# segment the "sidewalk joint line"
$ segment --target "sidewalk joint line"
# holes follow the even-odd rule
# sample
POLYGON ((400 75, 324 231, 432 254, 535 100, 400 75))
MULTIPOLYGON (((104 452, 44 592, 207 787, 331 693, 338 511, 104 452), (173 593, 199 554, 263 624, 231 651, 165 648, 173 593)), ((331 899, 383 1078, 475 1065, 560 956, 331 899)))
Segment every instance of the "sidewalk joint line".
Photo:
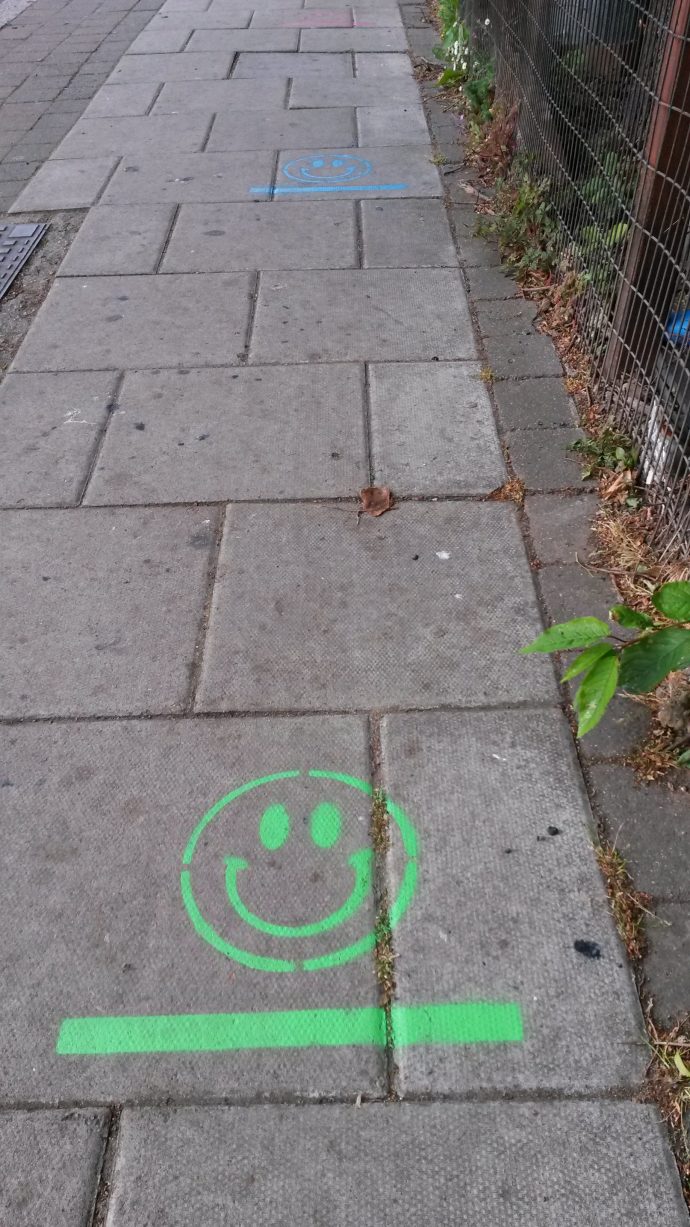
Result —
POLYGON ((118 402, 125 376, 125 372, 121 371, 116 374, 112 387, 112 391, 103 421, 96 435, 84 481, 77 500, 77 509, 82 509, 89 486, 102 452, 108 430, 112 417, 118 406, 118 402))

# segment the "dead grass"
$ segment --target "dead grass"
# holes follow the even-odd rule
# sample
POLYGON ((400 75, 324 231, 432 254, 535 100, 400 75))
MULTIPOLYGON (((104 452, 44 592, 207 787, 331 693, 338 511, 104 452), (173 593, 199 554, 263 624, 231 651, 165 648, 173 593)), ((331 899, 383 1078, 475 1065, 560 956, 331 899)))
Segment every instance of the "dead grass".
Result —
POLYGON ((384 1008, 389 1006, 393 999, 396 987, 395 978, 395 959, 387 898, 385 897, 377 914, 375 925, 375 936, 376 940, 374 961, 379 990, 380 1003, 384 1008))
POLYGON ((521 479, 514 477, 506 481, 502 486, 495 489, 486 496, 486 501, 511 501, 521 508, 524 504, 525 492, 525 483, 521 479))
POLYGON ((494 374, 492 368, 489 366, 484 366, 480 369, 479 378, 484 384, 491 384, 494 380, 494 374))
POLYGON ((648 1009, 646 1019, 649 1043, 652 1054, 646 1077, 644 1098, 657 1104, 671 1133, 684 1196, 690 1210, 690 1138, 688 1132, 688 1120, 690 1113, 690 1015, 668 1030, 657 1028, 648 1009))
POLYGON ((387 809, 387 803, 384 791, 378 788, 373 791, 371 821, 371 832, 372 844, 375 852, 381 854, 387 852, 390 846, 390 819, 387 809))
POLYGON ((652 915, 650 911, 651 896, 643 892, 635 890, 624 858, 614 844, 600 843, 595 848, 596 858, 605 880, 611 908, 619 934, 625 945, 629 958, 634 962, 641 960, 645 953, 646 941, 644 925, 646 917, 652 915))

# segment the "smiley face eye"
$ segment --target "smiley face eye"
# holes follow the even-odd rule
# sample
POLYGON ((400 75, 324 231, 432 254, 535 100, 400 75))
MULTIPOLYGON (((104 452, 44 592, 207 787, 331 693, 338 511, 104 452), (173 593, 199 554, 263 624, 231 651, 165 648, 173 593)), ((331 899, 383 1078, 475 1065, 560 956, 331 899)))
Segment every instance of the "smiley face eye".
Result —
POLYGON ((339 838, 341 830, 341 816, 338 807, 328 802, 322 802, 313 809, 310 821, 311 836, 315 845, 322 848, 328 848, 333 847, 339 838))
POLYGON ((275 804, 266 808, 260 821, 259 834, 261 842, 267 850, 276 850, 284 844, 288 837, 290 829, 290 817, 284 806, 280 804, 275 804))

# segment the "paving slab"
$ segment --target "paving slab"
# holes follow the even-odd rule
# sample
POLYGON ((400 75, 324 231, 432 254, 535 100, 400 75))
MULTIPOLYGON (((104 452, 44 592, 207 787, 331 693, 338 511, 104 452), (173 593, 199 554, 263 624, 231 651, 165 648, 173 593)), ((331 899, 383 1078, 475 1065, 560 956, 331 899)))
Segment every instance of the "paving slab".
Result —
POLYGON ((188 81, 222 79, 229 77, 232 57, 228 51, 202 53, 158 54, 144 55, 140 54, 124 56, 109 78, 109 83, 132 82, 143 82, 188 81))
MULTIPOLYGON (((372 148, 358 148, 356 152, 337 150, 282 150, 279 156, 276 184, 272 190, 276 200, 301 203, 305 199, 344 194, 365 199, 385 197, 397 198, 428 196, 441 197, 442 190, 437 170, 433 164, 425 145, 372 148)), ((267 185, 256 185, 253 195, 266 194, 267 185)))
POLYGON ((525 507, 529 522, 531 535, 537 559, 543 565, 558 563, 571 563, 578 558, 585 563, 595 544, 591 529, 592 521, 599 507, 598 497, 594 493, 571 497, 564 497, 557 495, 530 495, 526 500, 525 507))
POLYGON ((136 84, 103 85, 83 113, 84 120, 108 118, 118 116, 143 116, 148 112, 160 89, 159 82, 145 82, 136 84))
POLYGON ((185 50, 189 52, 200 52, 228 50, 234 53, 245 51, 282 52, 297 51, 300 32, 287 30, 259 30, 249 29, 240 31, 203 29, 196 28, 190 38, 185 50))
MULTIPOLYGON (((216 9, 212 6, 209 10, 194 12, 179 10, 161 11, 153 16, 147 27, 147 31, 154 32, 173 29, 184 30, 189 34, 193 30, 235 30, 239 33, 247 29, 247 11, 233 8, 216 9)), ((272 22, 264 27, 268 38, 272 38, 274 32, 271 28, 272 22)), ((255 29, 253 22, 249 29, 255 29)))
POLYGON ((358 107, 356 113, 360 145, 378 147, 388 145, 406 145, 414 143, 429 145, 429 157, 431 157, 430 139, 423 108, 418 104, 400 104, 395 107, 378 106, 370 107, 358 107))
POLYGON ((267 499, 346 496, 369 482, 364 432, 363 381, 359 367, 336 365, 326 368, 297 367, 175 372, 143 372, 127 375, 86 497, 89 503, 129 503, 213 501, 233 499, 267 499))
MULTIPOLYGON (((503 336, 485 337, 485 346, 489 363, 496 380, 534 376, 562 376, 563 370, 558 354, 551 337, 533 332, 521 334, 513 327, 506 325, 503 336)), ((477 270, 469 270, 470 274, 477 270)))
POLYGON ((288 86, 287 79, 264 81, 244 80, 202 81, 196 82, 172 81, 165 84, 153 108, 153 115, 169 114, 182 115, 197 112, 217 112, 220 116, 243 112, 247 109, 258 110, 268 109, 272 111, 284 107, 288 86))
POLYGON ((58 146, 53 155, 53 159, 87 159, 107 155, 120 156, 126 153, 129 157, 167 154, 174 155, 200 151, 210 128, 212 114, 200 111, 184 116, 150 115, 84 119, 80 119, 69 134, 58 146))
POLYGON ((420 495, 486 493, 502 485, 507 476, 487 392, 479 377, 479 368, 470 364, 448 363, 375 363, 370 368, 370 413, 374 475, 376 483, 388 485, 400 495, 420 495))
POLYGON ((396 78, 404 78, 413 79, 412 63, 406 49, 404 53, 376 53, 369 51, 363 54, 359 52, 355 52, 356 77, 362 81, 371 80, 380 80, 386 82, 396 78))
MULTIPOLYGON (((397 1002, 463 1002, 514 1003, 523 1013, 523 1042, 470 1047, 405 1047, 404 1024, 400 1028, 398 1061, 402 1095, 447 1093, 503 1088, 591 1092, 637 1083, 647 1062, 642 1021, 630 969, 618 939, 591 846, 592 822, 567 723, 559 711, 407 714, 385 718, 382 735, 383 775, 386 793, 414 819, 419 838, 419 882, 415 900, 395 930, 397 1002), (575 949, 577 939, 596 942, 601 957, 589 959, 575 949)), ((394 893, 405 863, 397 852, 391 857, 390 890, 394 893)))
POLYGON ((644 965, 645 985, 653 1000, 653 1017, 664 1027, 671 1027, 690 1015, 690 964, 687 958, 688 944, 690 940, 690 907, 687 902, 681 904, 672 902, 657 905, 655 909, 655 920, 650 919, 646 925, 649 947, 644 965))
POLYGON ((252 51, 254 52, 241 52, 233 68, 232 79, 251 78, 259 77, 263 80, 277 76, 283 78, 315 74, 335 80, 353 80, 352 56, 347 53, 317 53, 295 52, 289 53, 252 51))
POLYGON ((329 80, 325 79, 311 80, 307 77, 296 80, 290 93, 290 106, 297 108, 347 106, 363 107, 372 106, 390 106, 394 104, 416 104, 418 100, 418 87, 413 79, 400 76, 379 80, 329 80))
POLYGON ((367 709, 394 706, 434 707, 443 704, 469 705, 554 697, 551 669, 542 661, 535 668, 515 647, 532 639, 542 626, 513 511, 505 506, 437 503, 402 505, 380 520, 358 519, 352 506, 234 506, 226 524, 198 701, 201 710, 367 709), (305 627, 309 627, 309 648, 305 654, 305 627), (476 609, 491 610, 491 615, 478 617, 476 609), (311 574, 307 590, 301 577, 311 574))
POLYGON ((5 606, 2 622, 2 686, 0 690, 0 714, 7 718, 179 711, 186 701, 188 677, 206 593, 206 578, 215 525, 211 511, 195 509, 115 511, 83 510, 2 512, 1 517, 0 552, 5 583, 5 606))
POLYGON ((356 236, 354 202, 348 201, 306 203, 297 211, 286 242, 285 213, 271 202, 198 206, 182 206, 162 264, 162 272, 195 272, 240 269, 295 269, 352 268, 357 266, 356 236))
POLYGON ((463 359, 476 357, 466 301, 457 270, 416 270, 413 276, 406 270, 374 270, 295 272, 280 281, 269 274, 261 278, 251 346, 251 362, 326 362, 330 361, 463 359))
MULTIPOLYGON (((145 29, 137 37, 129 48, 128 54, 172 54, 181 52, 188 43, 192 30, 191 24, 189 28, 183 27, 145 29)), ((202 47, 194 48, 194 50, 226 50, 217 46, 208 48, 202 47)))
POLYGON ((43 1224, 63 1224, 67 1227, 75 1227, 86 1222, 92 1211, 97 1185, 98 1171, 105 1142, 106 1114, 89 1111, 59 1111, 13 1111, 0 1115, 0 1220, 12 1227, 38 1227, 43 1224))
MULTIPOLYGON (((353 855, 368 865, 370 797, 350 784, 308 774, 312 771, 344 772, 350 780, 369 781, 368 731, 364 718, 305 719, 96 721, 4 728, 3 836, 5 864, 14 886, 4 911, 3 952, 15 968, 14 989, 0 1000, 5 1047, 2 1098, 168 1102, 170 1097, 337 1097, 385 1093, 383 1052, 373 1044, 328 1046, 328 1009, 376 1010, 377 988, 369 942, 376 914, 366 867, 361 889, 353 890, 353 855), (248 861, 233 898, 269 925, 310 929, 353 899, 360 904, 331 929, 289 935, 268 933, 246 923, 226 892, 228 857, 248 861), (291 1011, 311 1011, 326 1027, 314 1047, 281 1046, 280 1029, 291 1011), (340 818, 340 837, 327 844, 312 815, 327 806, 340 818), (152 1051, 146 1051, 146 1020, 166 1020, 152 1051), (345 962, 325 961, 360 941, 368 947, 345 962), (281 806, 284 826, 267 830, 262 815, 281 806), (229 1028, 219 1045, 212 1035, 213 1015, 223 1016, 229 1028), (203 818, 225 797, 225 803, 189 846, 203 818), (111 1020, 96 1034, 87 1021, 111 1020), (266 968, 268 958, 296 969, 266 968), (325 965, 307 969, 310 958, 321 959, 325 965), (188 885, 181 895, 181 869, 188 885)), ((172 522, 165 556, 181 560, 171 601, 178 609, 186 532, 176 532, 191 513, 168 509, 155 514, 172 522)), ((161 632, 161 617, 143 605, 152 645, 161 632)), ((89 509, 89 520, 113 514, 89 509)))
POLYGON ((687 791, 673 791, 665 782, 645 784, 636 782, 630 768, 614 765, 598 765, 590 767, 590 778, 595 800, 605 820, 609 835, 627 862, 637 888, 657 898, 678 902, 690 902, 690 885, 686 867, 690 853, 690 820, 687 791))
POLYGON ((299 48, 304 52, 333 51, 344 50, 390 52, 407 50, 407 42, 404 29, 398 25, 390 28, 379 28, 303 29, 299 48))
POLYGON ((254 12, 250 24, 250 28, 259 29, 263 28, 278 29, 347 28, 353 26, 353 15, 351 8, 309 11, 297 7, 290 9, 269 9, 263 8, 254 12))
POLYGON ((464 1227, 482 1227, 487 1222, 513 1227, 626 1227, 639 1219, 650 1227, 684 1227, 687 1218, 668 1144, 652 1106, 628 1103, 440 1104, 395 1104, 331 1105, 124 1111, 108 1227, 128 1227, 129 1223, 152 1224, 162 1215, 168 1227, 185 1227, 191 1217, 212 1227, 240 1220, 243 1227, 276 1227, 285 1222, 284 1205, 299 1206, 303 1221, 344 1227, 352 1221, 352 1208, 356 1205, 358 1222, 370 1227, 394 1221, 406 1227, 425 1217, 435 1224, 462 1223, 464 1227), (232 1137, 232 1161, 228 1160, 227 1139, 232 1137))
MULTIPOLYGON (((206 148, 211 151, 225 151, 259 149, 278 150, 287 146, 318 149, 325 147, 348 148, 358 144, 354 120, 354 111, 344 108, 298 111, 276 108, 259 110, 227 110, 217 115, 206 148)), ((161 110, 168 104, 163 97, 160 102, 161 110)))
POLYGON ((572 428, 553 428, 538 431, 532 430, 518 430, 507 432, 506 442, 516 474, 524 481, 529 490, 581 489, 592 490, 592 480, 582 477, 582 465, 580 457, 572 451, 572 444, 582 437, 581 432, 572 428))
POLYGON ((172 206, 102 206, 90 210, 59 269, 59 276, 79 276, 152 273, 156 271, 162 250, 173 220, 172 206))
POLYGON ((3 506, 74 505, 79 499, 87 478, 96 445, 106 421, 115 386, 114 376, 107 374, 57 374, 23 375, 8 374, 0 386, 0 502, 3 506))
POLYGON ((457 258, 444 207, 440 200, 365 200, 361 203, 363 240, 363 264, 364 268, 379 267, 410 268, 435 267, 457 267, 457 258))
POLYGON ((98 157, 84 160, 46 162, 36 173, 9 209, 9 213, 49 210, 86 208, 94 204, 117 165, 116 157, 98 157))
POLYGON ((251 281, 247 274, 223 274, 71 278, 61 277, 52 288, 13 364, 16 370, 117 370, 135 367, 214 365, 236 364, 243 350, 250 303, 251 281))
POLYGON ((271 181, 274 159, 270 152, 257 152, 205 153, 168 157, 124 158, 102 197, 102 204, 139 203, 157 205, 169 203, 203 203, 245 201, 249 198, 252 184, 271 181))
POLYGON ((501 380, 495 384, 494 391, 499 417, 505 429, 517 429, 559 426, 572 426, 576 420, 575 408, 572 399, 568 396, 562 378, 530 378, 522 380, 501 380))

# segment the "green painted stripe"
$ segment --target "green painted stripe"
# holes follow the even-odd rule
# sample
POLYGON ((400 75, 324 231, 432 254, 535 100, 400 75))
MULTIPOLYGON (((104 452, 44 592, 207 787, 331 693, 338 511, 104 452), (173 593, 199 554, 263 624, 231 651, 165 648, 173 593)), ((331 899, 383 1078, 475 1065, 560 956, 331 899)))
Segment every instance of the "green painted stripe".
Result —
MULTIPOLYGON (((385 1012, 379 1007, 227 1014, 100 1017, 64 1019, 60 1029, 55 1051, 62 1055, 110 1055, 119 1053, 196 1052, 259 1049, 350 1046, 361 1045, 383 1047, 386 1041, 385 1012)), ((455 1003, 392 1007, 393 1032, 396 1045, 507 1043, 521 1042, 523 1035, 521 1013, 517 1004, 455 1003)))

